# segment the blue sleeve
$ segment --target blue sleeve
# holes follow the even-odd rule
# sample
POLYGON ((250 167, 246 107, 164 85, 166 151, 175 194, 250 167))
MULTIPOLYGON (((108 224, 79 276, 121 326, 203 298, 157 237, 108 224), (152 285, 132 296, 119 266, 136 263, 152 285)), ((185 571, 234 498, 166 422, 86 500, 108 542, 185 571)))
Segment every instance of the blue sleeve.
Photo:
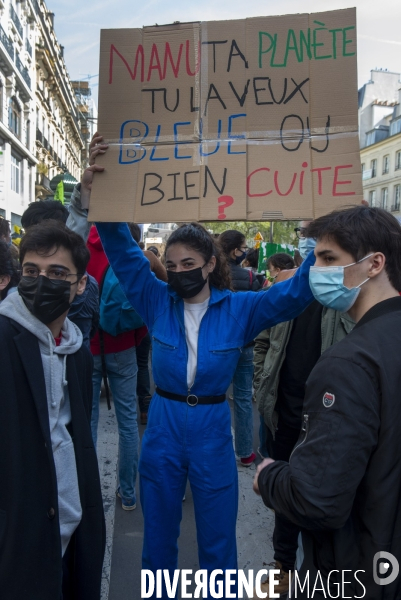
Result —
POLYGON ((314 251, 311 251, 306 259, 293 277, 285 281, 273 285, 268 291, 253 292, 249 292, 238 294, 239 298, 247 303, 245 311, 249 314, 246 334, 248 342, 252 341, 262 330, 270 328, 279 323, 289 321, 298 316, 314 299, 309 284, 309 270, 315 261, 314 251))
POLYGON ((137 244, 133 239, 126 223, 96 223, 96 227, 100 236, 105 253, 127 299, 142 318, 146 325, 151 329, 156 316, 162 311, 168 300, 167 283, 157 279, 150 269, 150 264, 137 244))

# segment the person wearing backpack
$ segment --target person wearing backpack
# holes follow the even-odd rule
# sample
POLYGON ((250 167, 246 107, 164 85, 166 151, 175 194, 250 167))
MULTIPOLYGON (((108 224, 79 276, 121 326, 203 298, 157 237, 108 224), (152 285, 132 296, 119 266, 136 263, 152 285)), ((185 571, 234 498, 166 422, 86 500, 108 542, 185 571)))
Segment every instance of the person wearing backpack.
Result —
POLYGON ((147 330, 139 316, 130 305, 123 294, 106 257, 96 227, 92 226, 90 230, 87 245, 91 256, 87 269, 89 274, 98 281, 100 293, 100 329, 91 341, 91 349, 94 359, 93 384, 93 398, 91 424, 93 440, 96 448, 99 413, 99 403, 102 378, 109 382, 114 401, 119 433, 119 486, 116 493, 122 499, 122 508, 128 511, 136 508, 136 495, 135 488, 139 456, 139 439, 137 418, 136 397, 137 369, 136 348, 146 334, 147 330))
MULTIPOLYGON (((253 420, 252 397, 253 363, 253 350, 254 342, 252 341, 242 348, 233 378, 233 390, 235 437, 235 452, 243 466, 250 467, 257 456, 253 451, 253 420)), ((252 270, 244 269, 241 265, 247 254, 246 238, 239 230, 228 230, 220 234, 218 241, 230 267, 233 290, 237 292, 252 291, 259 291, 261 285, 252 270)))

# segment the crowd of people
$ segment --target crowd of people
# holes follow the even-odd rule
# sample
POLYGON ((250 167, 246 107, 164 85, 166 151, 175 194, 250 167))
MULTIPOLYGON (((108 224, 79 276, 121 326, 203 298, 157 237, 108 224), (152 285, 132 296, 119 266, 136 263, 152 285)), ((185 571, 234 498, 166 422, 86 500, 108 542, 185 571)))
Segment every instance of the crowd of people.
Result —
MULTIPOLYGON (((98 133, 91 142, 91 164, 74 190, 68 210, 54 199, 32 203, 22 216, 23 236, 16 257, 7 220, 0 218, 0 370, 1 376, 0 473, 0 597, 5 600, 99 600, 105 540, 105 526, 96 451, 101 385, 114 402, 119 434, 118 498, 126 512, 136 509, 137 471, 140 475, 140 502, 144 518, 143 569, 175 571, 185 486, 190 482, 194 503, 200 569, 237 570, 236 527, 238 503, 238 466, 251 467, 260 454, 253 489, 274 512, 274 565, 278 573, 275 591, 286 597, 293 570, 321 577, 323 588, 314 598, 335 597, 343 570, 360 574, 343 582, 342 597, 385 598, 372 565, 378 552, 390 553, 401 561, 399 472, 401 468, 399 434, 401 371, 397 354, 401 330, 401 227, 394 217, 382 209, 358 206, 332 213, 297 226, 298 257, 281 252, 268 258, 266 275, 258 274, 258 249, 249 248, 241 231, 227 230, 216 239, 199 223, 182 224, 168 238, 163 256, 140 247, 141 231, 135 223, 88 223, 88 207, 93 176, 102 177, 96 158, 108 149, 98 133), (259 443, 254 449, 253 399, 260 414, 259 443), (232 384, 234 446, 227 392, 232 384), (139 444, 138 420, 147 427, 139 444), (155 391, 151 397, 150 350, 155 391), (358 596, 361 581, 367 595, 358 596)), ((401 585, 395 577, 386 587, 386 599, 401 597, 401 585)), ((269 598, 269 581, 261 585, 269 598)))

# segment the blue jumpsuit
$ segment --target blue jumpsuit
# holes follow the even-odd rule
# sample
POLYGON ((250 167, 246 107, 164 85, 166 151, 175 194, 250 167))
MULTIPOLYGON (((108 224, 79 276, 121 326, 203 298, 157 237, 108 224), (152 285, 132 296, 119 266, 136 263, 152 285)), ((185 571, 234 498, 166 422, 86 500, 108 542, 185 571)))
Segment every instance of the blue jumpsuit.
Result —
MULTIPOLYGON (((194 501, 200 569, 237 569, 236 524, 238 501, 237 467, 232 442, 230 410, 227 401, 219 404, 190 406, 186 403, 167 399, 155 394, 152 399, 139 462, 141 501, 145 523, 143 554, 143 568, 154 572, 158 569, 176 570, 183 495, 188 477, 194 501)), ((199 328, 197 373, 190 393, 202 396, 225 394, 231 382, 241 349, 263 330, 283 321, 293 320, 313 299, 308 283, 309 267, 315 262, 312 252, 293 278, 272 287, 268 293, 244 292, 240 294, 212 287, 209 305, 199 328)), ((185 335, 183 300, 165 283, 157 279, 150 270, 148 261, 132 238, 126 224, 98 223, 97 227, 107 256, 126 296, 148 326, 152 340, 152 364, 154 381, 162 390, 187 396, 187 363, 188 353, 185 335)))

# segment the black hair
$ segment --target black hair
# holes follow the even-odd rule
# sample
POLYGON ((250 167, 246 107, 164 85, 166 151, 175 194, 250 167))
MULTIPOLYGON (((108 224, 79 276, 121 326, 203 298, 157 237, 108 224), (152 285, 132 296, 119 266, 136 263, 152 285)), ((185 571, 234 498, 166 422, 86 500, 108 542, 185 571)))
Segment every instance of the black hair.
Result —
POLYGON ((259 248, 253 248, 249 250, 248 249, 245 260, 248 261, 250 267, 252 268, 256 268, 258 267, 259 253, 259 248))
POLYGON ((231 251, 240 247, 245 241, 245 235, 239 231, 235 230, 228 230, 222 233, 221 233, 218 239, 220 245, 225 255, 228 257, 231 251))
POLYGON ((143 250, 145 249, 145 245, 141 240, 139 243, 138 241, 138 246, 143 250))
POLYGON ((205 228, 198 223, 183 224, 175 230, 173 232, 168 239, 166 246, 165 255, 169 247, 175 244, 180 244, 195 251, 200 253, 207 264, 214 255, 216 259, 216 265, 214 270, 209 275, 210 284, 221 290, 224 289, 231 289, 231 274, 224 254, 219 246, 205 228))
POLYGON ((50 219, 59 221, 65 224, 69 216, 69 212, 61 202, 56 200, 41 200, 32 202, 24 212, 21 218, 21 225, 25 230, 29 227, 50 219))
POLYGON ((401 227, 396 218, 384 209, 366 206, 356 206, 348 209, 338 210, 318 218, 309 225, 306 232, 306 237, 312 237, 318 240, 331 239, 353 257, 354 261, 359 261, 371 252, 382 252, 385 257, 385 268, 389 281, 397 291, 401 291, 401 227))
POLYGON ((139 244, 139 243, 141 239, 141 230, 139 226, 137 224, 133 223, 128 223, 128 226, 129 228, 133 239, 139 244))
POLYGON ((6 275, 10 276, 10 281, 6 287, 0 292, 0 296, 1 300, 5 299, 10 288, 15 287, 18 285, 20 278, 19 266, 17 261, 13 257, 9 246, 4 241, 0 240, 0 276, 6 275))
POLYGON ((266 261, 267 266, 270 271, 270 266, 271 264, 274 268, 282 270, 293 269, 295 265, 293 258, 288 254, 283 252, 281 253, 277 253, 270 256, 266 261))
POLYGON ((49 256, 52 251, 57 251, 60 247, 64 248, 70 252, 72 261, 77 270, 77 274, 84 275, 90 258, 90 254, 81 236, 72 231, 59 221, 53 220, 46 220, 33 227, 29 228, 23 237, 20 244, 20 261, 22 266, 26 252, 33 252, 45 256, 49 256))
POLYGON ((147 250, 152 252, 157 257, 159 257, 160 253, 158 248, 154 246, 151 246, 147 248, 147 250))
POLYGON ((9 221, 4 218, 5 217, 0 216, 0 239, 3 237, 8 237, 11 231, 10 225, 9 221))

